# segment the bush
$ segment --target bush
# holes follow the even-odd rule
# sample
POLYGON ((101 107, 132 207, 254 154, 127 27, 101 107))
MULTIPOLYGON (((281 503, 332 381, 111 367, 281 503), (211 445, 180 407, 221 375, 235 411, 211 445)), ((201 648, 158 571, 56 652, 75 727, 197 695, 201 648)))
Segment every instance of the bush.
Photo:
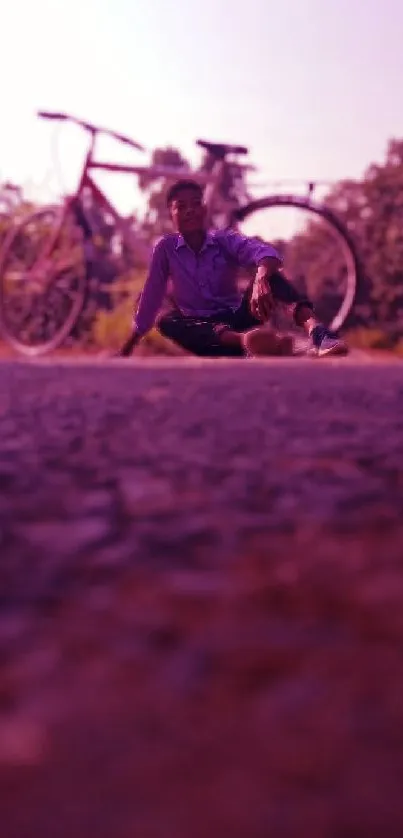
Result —
MULTIPOLYGON (((133 319, 133 298, 128 298, 115 307, 111 312, 99 311, 95 317, 92 329, 92 342, 100 348, 114 351, 123 345, 130 332, 133 319)), ((156 329, 152 329, 144 338, 139 346, 138 355, 161 355, 174 356, 187 354, 178 346, 161 335, 156 329)))
POLYGON ((346 337, 350 346, 365 350, 371 350, 393 351, 395 346, 395 341, 388 329, 360 327, 349 331, 346 337))
POLYGON ((115 349, 122 345, 126 339, 130 331, 133 314, 133 306, 128 300, 121 303, 111 311, 107 311, 101 310, 96 314, 93 322, 91 335, 94 343, 101 348, 106 349, 115 349))
POLYGON ((394 354, 395 354, 400 357, 403 357, 403 337, 399 337, 394 347, 394 354))
MULTIPOLYGON (((130 330, 134 308, 144 282, 144 272, 134 270, 113 279, 108 287, 96 287, 96 279, 85 308, 91 309, 92 315, 89 325, 89 333, 84 341, 102 349, 115 349, 124 342, 130 330), (108 296, 108 305, 104 304, 104 296, 108 296)), ((83 342, 84 334, 79 342, 83 342)))

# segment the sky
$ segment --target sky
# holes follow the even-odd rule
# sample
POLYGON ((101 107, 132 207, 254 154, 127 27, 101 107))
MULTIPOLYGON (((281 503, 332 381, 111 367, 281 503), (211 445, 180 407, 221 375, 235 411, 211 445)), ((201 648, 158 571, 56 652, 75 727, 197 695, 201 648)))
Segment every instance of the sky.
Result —
MULTIPOLYGON (((194 164, 200 159, 194 142, 197 137, 246 144, 250 149, 250 159, 260 170, 254 177, 257 195, 270 190, 263 184, 284 178, 337 180, 344 177, 360 177, 371 162, 383 160, 389 138, 403 136, 403 3, 399 0, 145 0, 12 0, 2 18, 0 61, 1 93, 0 180, 11 179, 42 196, 74 187, 85 149, 85 137, 76 129, 63 129, 58 144, 58 167, 55 160, 54 128, 36 118, 37 109, 63 110, 132 136, 151 150, 154 146, 176 145, 194 164)), ((137 202, 134 177, 104 175, 101 183, 121 209, 129 212, 137 202)), ((133 154, 106 140, 100 152, 111 160, 145 162, 148 155, 133 154)))

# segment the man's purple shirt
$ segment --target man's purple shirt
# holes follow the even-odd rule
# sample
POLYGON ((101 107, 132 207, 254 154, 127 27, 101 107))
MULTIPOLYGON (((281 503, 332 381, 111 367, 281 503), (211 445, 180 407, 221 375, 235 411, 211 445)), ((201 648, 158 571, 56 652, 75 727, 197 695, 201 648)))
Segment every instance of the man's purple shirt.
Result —
POLYGON ((176 304, 183 315, 205 317, 225 309, 237 310, 241 302, 241 295, 237 287, 237 271, 239 267, 249 267, 256 266, 265 258, 277 258, 281 264, 281 257, 274 247, 257 239, 247 237, 233 231, 208 231, 201 251, 196 254, 186 243, 180 234, 165 235, 157 244, 152 256, 149 272, 140 299, 135 320, 135 327, 138 334, 143 336, 152 327, 166 291, 168 280, 172 280, 173 296, 176 304))

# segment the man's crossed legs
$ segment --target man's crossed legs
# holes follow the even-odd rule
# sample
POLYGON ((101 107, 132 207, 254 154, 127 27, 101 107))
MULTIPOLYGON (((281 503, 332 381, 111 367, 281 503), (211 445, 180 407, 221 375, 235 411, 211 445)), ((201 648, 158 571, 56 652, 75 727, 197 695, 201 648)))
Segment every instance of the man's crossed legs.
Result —
MULTIPOLYGON (((293 339, 286 335, 280 336, 251 314, 250 303, 252 284, 251 282, 244 295, 240 306, 236 311, 224 310, 202 318, 183 315, 176 309, 162 315, 158 320, 156 325, 160 333, 194 355, 206 357, 241 357, 251 355, 292 355, 293 339)), ((312 303, 307 299, 303 298, 279 270, 272 275, 269 282, 273 301, 288 309, 296 325, 304 329, 311 339, 310 354, 325 355, 345 354, 347 350, 344 343, 332 334, 315 319, 312 303)))

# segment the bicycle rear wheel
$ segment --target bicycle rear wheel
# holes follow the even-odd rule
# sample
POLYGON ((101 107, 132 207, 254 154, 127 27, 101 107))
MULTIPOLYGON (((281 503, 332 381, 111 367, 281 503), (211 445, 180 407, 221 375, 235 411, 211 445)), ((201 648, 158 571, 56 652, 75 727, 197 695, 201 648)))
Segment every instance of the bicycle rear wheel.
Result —
MULTIPOLYGON (((311 300, 318 315, 331 330, 337 331, 343 326, 354 304, 358 287, 360 272, 358 255, 351 237, 340 219, 324 205, 303 197, 277 194, 254 201, 236 211, 231 222, 238 224, 250 219, 252 215, 256 218, 261 210, 284 207, 303 210, 320 222, 304 227, 290 243, 291 257, 293 244, 298 255, 298 246, 305 235, 305 241, 310 243, 308 265, 304 265, 303 291, 311 300), (317 249, 311 247, 314 237, 317 249)), ((293 263, 290 278, 298 288, 300 265, 293 263)), ((286 249, 285 268, 289 276, 286 249)), ((270 236, 270 228, 266 233, 270 236)))
POLYGON ((44 354, 57 348, 71 332, 83 308, 86 295, 86 265, 82 234, 71 212, 67 208, 47 207, 27 216, 13 228, 4 243, 0 256, 0 326, 5 340, 20 353, 31 356, 44 354))

